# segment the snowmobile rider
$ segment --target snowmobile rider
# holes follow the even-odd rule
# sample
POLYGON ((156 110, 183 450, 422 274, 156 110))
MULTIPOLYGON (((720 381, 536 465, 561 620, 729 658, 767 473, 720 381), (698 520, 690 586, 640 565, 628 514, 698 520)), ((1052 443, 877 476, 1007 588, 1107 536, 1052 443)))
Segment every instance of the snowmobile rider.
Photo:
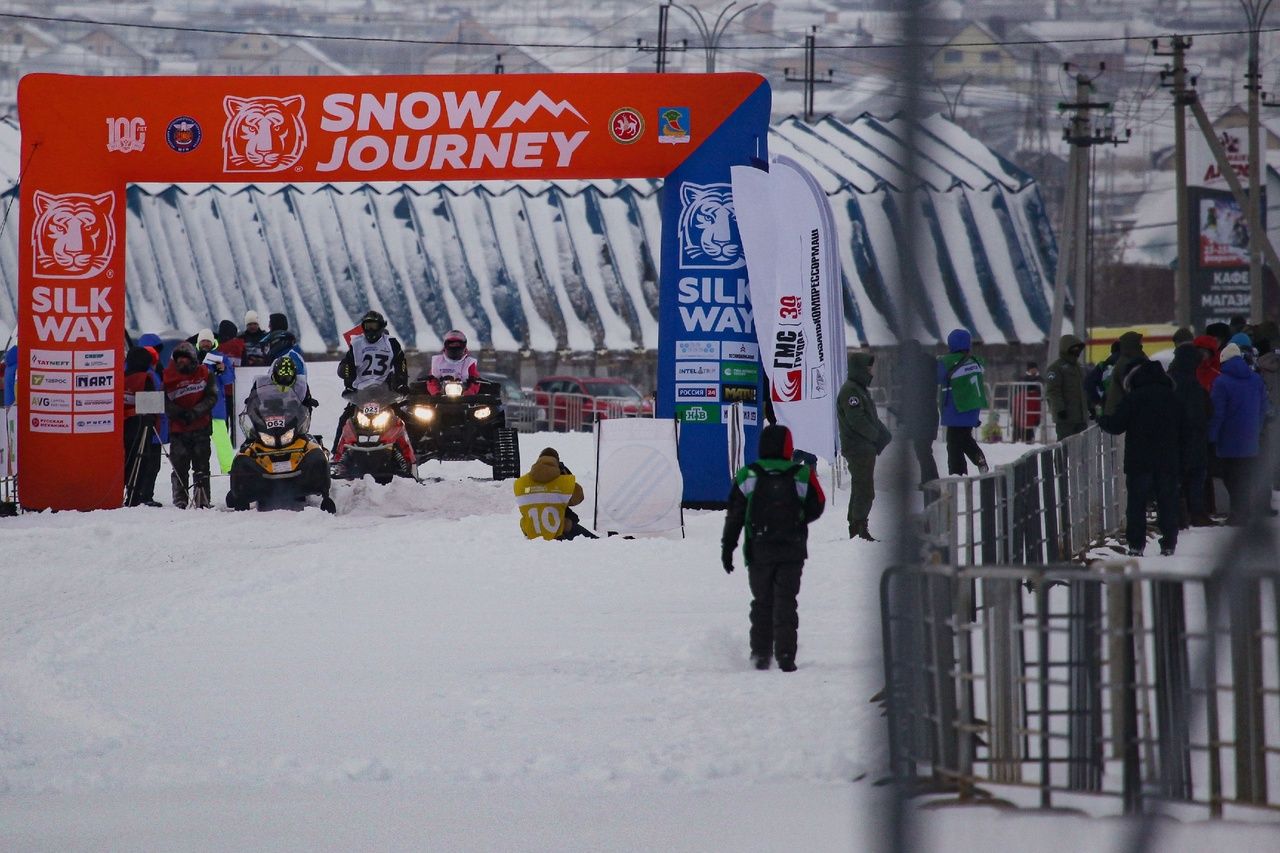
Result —
POLYGON ((477 360, 470 355, 467 346, 467 338, 463 332, 455 329, 446 333, 442 352, 432 357, 429 374, 422 378, 426 383, 428 394, 437 395, 443 392, 443 380, 450 379, 462 380, 464 387, 464 395, 478 394, 480 378, 477 360))
MULTIPOLYGON (((296 363, 287 356, 281 356, 276 359, 267 375, 259 376, 251 389, 246 402, 246 412, 255 409, 259 406, 273 400, 295 400, 307 409, 307 416, 299 426, 301 432, 309 433, 311 411, 318 406, 318 402, 310 395, 306 376, 298 373, 296 363)), ((252 432, 246 426, 246 444, 253 439, 252 432)))
MULTIPOLYGON (((336 370, 344 385, 344 394, 384 384, 394 393, 401 394, 407 392, 408 380, 407 361, 399 341, 387 333, 387 322, 384 316, 375 310, 370 310, 363 317, 361 323, 362 334, 354 339, 336 370)), ((355 412, 355 405, 349 402, 339 419, 332 447, 337 448, 345 425, 355 412)))
POLYGON ((174 506, 184 509, 192 502, 197 509, 210 507, 209 490, 212 410, 217 400, 216 380, 207 367, 201 364, 193 346, 184 341, 175 348, 170 363, 164 372, 163 383, 166 396, 166 410, 170 423, 170 457, 173 468, 171 479, 174 506), (190 490, 189 471, 194 473, 194 491, 190 490))

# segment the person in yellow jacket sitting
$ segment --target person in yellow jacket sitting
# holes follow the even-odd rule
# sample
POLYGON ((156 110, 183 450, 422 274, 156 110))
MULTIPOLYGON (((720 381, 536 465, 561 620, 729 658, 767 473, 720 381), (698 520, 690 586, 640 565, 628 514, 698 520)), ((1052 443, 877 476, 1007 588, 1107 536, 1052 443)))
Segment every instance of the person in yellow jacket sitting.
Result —
POLYGON ((570 507, 580 504, 584 498, 583 490, 567 467, 561 462, 557 451, 549 447, 543 449, 529 471, 515 481, 513 488, 520 517, 520 527, 528 539, 541 538, 547 540, 569 540, 581 535, 590 538, 599 538, 580 524, 577 516, 570 507))

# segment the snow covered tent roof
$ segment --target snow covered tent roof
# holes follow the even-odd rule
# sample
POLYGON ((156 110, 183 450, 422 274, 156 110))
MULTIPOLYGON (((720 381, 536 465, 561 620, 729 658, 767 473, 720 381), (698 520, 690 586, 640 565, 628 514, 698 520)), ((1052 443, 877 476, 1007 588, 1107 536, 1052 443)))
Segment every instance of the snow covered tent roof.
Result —
MULTIPOLYGON (((656 349, 661 181, 599 180, 593 181, 376 184, 137 184, 127 190, 127 323, 131 329, 199 329, 225 317, 238 321, 246 309, 288 313, 306 351, 338 349, 344 331, 369 308, 379 309, 408 348, 436 349, 447 329, 462 328, 474 345, 504 351, 656 349)), ((927 250, 915 253, 926 289, 926 337, 936 340, 962 325, 988 343, 1043 341, 1048 328, 1056 247, 1035 181, 956 126, 936 116, 923 122, 916 137, 927 250)), ((848 342, 876 346, 895 340, 891 318, 898 263, 894 235, 902 216, 904 120, 862 116, 848 124, 829 118, 810 126, 790 118, 771 129, 771 150, 799 161, 816 175, 830 198, 842 241, 848 342)), ((14 323, 18 231, 13 215, 0 238, 0 324, 14 323)), ((11 199, 18 171, 18 131, 12 123, 0 122, 0 192, 11 199)))

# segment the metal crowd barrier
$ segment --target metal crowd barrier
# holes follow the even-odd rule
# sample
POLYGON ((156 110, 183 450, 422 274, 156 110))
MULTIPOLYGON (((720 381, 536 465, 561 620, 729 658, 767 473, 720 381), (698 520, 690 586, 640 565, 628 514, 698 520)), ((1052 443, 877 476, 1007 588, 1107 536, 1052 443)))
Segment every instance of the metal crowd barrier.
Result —
POLYGON ((1215 817, 1234 807, 1280 808, 1280 573, 1252 574, 1221 582, 1207 577, 1137 572, 1129 563, 1008 568, 931 566, 890 568, 880 582, 891 773, 921 790, 954 792, 961 801, 989 801, 998 796, 1044 807, 1087 804, 1071 795, 1118 797, 1126 814, 1141 811, 1147 801, 1205 807, 1215 817))
POLYGON ((571 393, 551 393, 545 395, 547 401, 536 403, 535 425, 537 430, 563 432, 590 431, 597 419, 635 417, 653 417, 652 411, 644 412, 639 402, 631 398, 610 398, 571 393))
POLYGON ((1094 425, 1082 433, 1025 454, 1014 462, 994 467, 986 474, 933 481, 925 485, 923 541, 941 563, 967 565, 1022 565, 1069 560, 1123 525, 1126 495, 1123 468, 1123 437, 1107 434, 1094 425))

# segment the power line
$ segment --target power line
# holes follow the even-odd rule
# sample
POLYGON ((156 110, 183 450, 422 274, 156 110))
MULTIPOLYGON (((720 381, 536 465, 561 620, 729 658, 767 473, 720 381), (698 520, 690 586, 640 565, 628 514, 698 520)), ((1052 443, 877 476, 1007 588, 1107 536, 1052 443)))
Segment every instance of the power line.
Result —
MULTIPOLYGON (((201 34, 267 36, 286 39, 471 47, 494 47, 530 49, 635 50, 635 44, 616 44, 584 45, 580 42, 463 41, 456 39, 427 39, 384 36, 336 35, 255 29, 237 29, 134 22, 122 22, 71 17, 58 17, 25 13, 0 12, 0 18, 59 25, 71 24, 99 27, 111 27, 201 34)), ((997 40, 970 42, 891 42, 825 45, 823 50, 866 51, 912 49, 919 50, 968 47, 1002 47, 1113 43, 1169 37, 1169 32, 1140 35, 1043 39, 997 40)), ((1201 38, 1225 36, 1250 35, 1250 29, 1192 31, 1183 35, 1201 38)), ((721 51, 775 51, 779 46, 760 44, 719 45, 721 51)), ((1259 34, 1280 32, 1278 26, 1258 29, 1259 34)))

